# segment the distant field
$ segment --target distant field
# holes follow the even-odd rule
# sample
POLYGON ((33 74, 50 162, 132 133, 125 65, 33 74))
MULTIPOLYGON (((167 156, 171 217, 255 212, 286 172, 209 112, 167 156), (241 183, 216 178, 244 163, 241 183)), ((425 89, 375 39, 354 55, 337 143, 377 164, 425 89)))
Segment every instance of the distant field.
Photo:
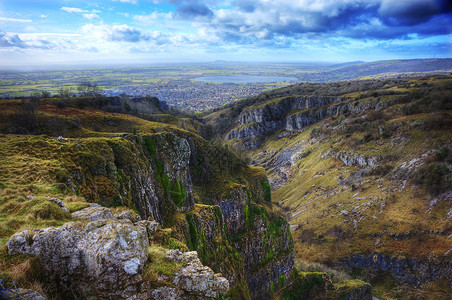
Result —
POLYGON ((132 96, 142 96, 146 95, 155 96, 173 106, 195 110, 201 110, 219 106, 237 99, 258 94, 263 91, 288 85, 288 82, 274 83, 265 83, 229 84, 198 82, 192 79, 204 76, 268 76, 283 77, 288 74, 296 78, 303 73, 316 71, 305 66, 288 64, 281 65, 277 64, 266 65, 260 64, 208 64, 204 65, 172 65, 129 68, 115 68, 80 70, 21 72, 0 72, 0 97, 2 98, 30 96, 35 91, 48 91, 56 95, 59 88, 64 87, 75 93, 79 84, 86 81, 95 83, 103 89, 105 94, 111 96, 125 94, 132 96))
POLYGON ((452 70, 452 59, 416 59, 408 60, 386 61, 348 65, 333 65, 316 63, 241 63, 237 62, 229 63, 182 64, 153 65, 145 67, 99 68, 69 70, 24 72, 0 71, 0 98, 19 97, 29 96, 35 91, 47 91, 54 95, 63 87, 75 93, 79 84, 87 81, 96 84, 101 87, 106 95, 113 96, 124 94, 131 96, 155 96, 162 101, 166 101, 169 105, 194 111, 200 111, 218 107, 242 98, 257 95, 262 92, 300 82, 328 82, 355 79, 379 79, 404 76, 417 76, 439 74, 449 74, 452 70), (269 83, 262 82, 250 83, 215 83, 201 82, 193 79, 208 76, 241 76, 294 77, 296 81, 269 83))

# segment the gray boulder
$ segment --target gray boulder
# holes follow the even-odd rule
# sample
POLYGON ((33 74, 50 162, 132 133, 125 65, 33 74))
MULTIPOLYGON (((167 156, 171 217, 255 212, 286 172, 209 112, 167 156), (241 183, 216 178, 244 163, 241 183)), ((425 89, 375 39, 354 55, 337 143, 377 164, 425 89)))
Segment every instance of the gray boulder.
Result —
POLYGON ((197 251, 182 253, 178 250, 169 250, 166 254, 167 259, 171 261, 183 261, 187 262, 187 266, 179 270, 175 275, 173 282, 177 287, 191 294, 199 297, 216 298, 228 292, 229 288, 229 284, 228 280, 213 272, 209 267, 203 266, 197 255, 197 251))
POLYGON ((135 226, 128 220, 103 220, 91 222, 84 226, 81 222, 69 222, 58 228, 52 227, 31 232, 23 231, 14 234, 8 242, 9 254, 28 254, 38 256, 43 269, 51 278, 55 278, 61 283, 59 287, 66 287, 68 293, 76 293, 75 297, 86 298, 127 298, 141 293, 142 279, 140 274, 147 259, 148 253, 147 249, 149 241, 146 228, 142 226, 135 226))
POLYGON ((116 219, 109 208, 98 206, 99 207, 95 206, 96 207, 88 207, 78 211, 74 212, 71 214, 73 218, 88 219, 86 220, 93 221, 107 219, 113 220, 116 219))

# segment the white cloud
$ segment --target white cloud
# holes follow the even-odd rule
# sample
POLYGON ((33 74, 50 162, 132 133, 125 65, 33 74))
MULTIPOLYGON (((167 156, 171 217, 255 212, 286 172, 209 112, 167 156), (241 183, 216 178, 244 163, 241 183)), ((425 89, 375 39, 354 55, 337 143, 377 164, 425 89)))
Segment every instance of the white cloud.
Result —
POLYGON ((112 1, 119 2, 117 1, 124 3, 138 4, 136 3, 139 1, 135 0, 114 0, 112 1))
POLYGON ((28 23, 33 21, 28 19, 24 19, 10 18, 0 17, 0 21, 15 22, 19 22, 28 23))
POLYGON ((88 13, 89 11, 78 8, 72 7, 62 7, 61 10, 71 13, 88 13))
POLYGON ((39 17, 43 18, 47 18, 47 15, 41 14, 41 16, 39 17))
POLYGON ((160 19, 164 19, 168 20, 173 18, 173 14, 172 12, 164 13, 159 13, 155 11, 148 15, 136 15, 132 18, 142 23, 155 23, 156 20, 160 19))
POLYGON ((97 19, 100 17, 96 14, 94 13, 91 13, 87 14, 83 14, 83 17, 89 20, 97 19))

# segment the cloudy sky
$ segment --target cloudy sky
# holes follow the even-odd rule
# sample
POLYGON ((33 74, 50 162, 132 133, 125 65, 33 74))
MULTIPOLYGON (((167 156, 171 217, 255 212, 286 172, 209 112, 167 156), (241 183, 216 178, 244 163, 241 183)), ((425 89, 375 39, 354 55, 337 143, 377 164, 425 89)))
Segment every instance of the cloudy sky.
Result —
POLYGON ((0 0, 0 65, 26 64, 116 62, 120 63, 141 62, 164 62, 228 60, 241 61, 322 61, 341 62, 359 60, 369 61, 398 58, 415 58, 452 57, 452 8, 448 0, 200 0, 80 0, 0 0))

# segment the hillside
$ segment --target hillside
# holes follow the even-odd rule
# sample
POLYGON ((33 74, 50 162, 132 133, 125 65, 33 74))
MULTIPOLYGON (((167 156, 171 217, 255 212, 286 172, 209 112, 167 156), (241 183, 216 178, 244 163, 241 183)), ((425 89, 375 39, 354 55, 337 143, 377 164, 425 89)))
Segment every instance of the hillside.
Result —
POLYGON ((287 221, 273 210, 269 184, 263 168, 249 166, 228 147, 203 139, 198 133, 199 121, 184 119, 156 107, 157 103, 144 99, 133 113, 142 117, 116 112, 127 105, 113 105, 117 98, 95 97, 14 99, 1 101, 0 139, 0 297, 19 299, 43 296, 54 299, 77 299, 91 297, 95 299, 127 298, 150 299, 224 299, 264 299, 277 298, 294 299, 293 293, 331 299, 353 295, 370 299, 370 286, 360 281, 344 279, 331 281, 329 273, 298 272, 294 265, 293 241, 287 221), (152 122, 144 118, 161 121, 152 122))
POLYGON ((253 164, 265 167, 272 187, 272 201, 288 219, 294 240, 296 264, 303 265, 311 263, 322 263, 335 268, 347 270, 351 274, 372 283, 374 295, 383 298, 405 298, 416 295, 433 299, 448 299, 452 291, 449 284, 452 279, 452 243, 450 239, 452 232, 452 134, 452 76, 353 81, 324 84, 306 83, 271 91, 235 104, 206 116, 206 122, 233 147, 248 151, 253 164))
POLYGON ((448 74, 452 69, 452 59, 447 58, 445 59, 421 59, 399 60, 391 60, 371 62, 365 63, 353 62, 346 64, 342 64, 330 66, 328 70, 318 72, 309 74, 300 74, 299 80, 311 82, 330 82, 334 81, 355 79, 384 78, 395 78, 403 76, 412 76, 440 74, 448 74))

